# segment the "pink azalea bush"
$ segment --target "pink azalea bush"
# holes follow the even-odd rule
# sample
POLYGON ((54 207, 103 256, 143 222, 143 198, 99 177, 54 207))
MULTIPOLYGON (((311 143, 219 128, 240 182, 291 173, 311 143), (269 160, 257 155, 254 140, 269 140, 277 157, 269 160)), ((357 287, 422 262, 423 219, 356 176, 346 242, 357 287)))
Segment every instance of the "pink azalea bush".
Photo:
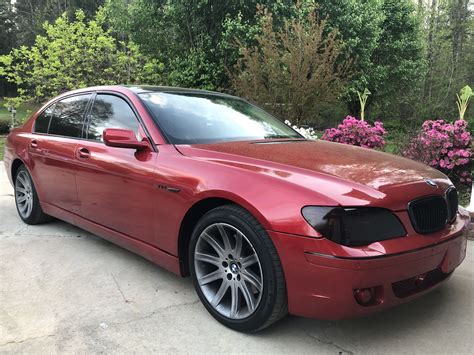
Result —
POLYGON ((471 143, 471 136, 467 129, 467 122, 463 120, 456 120, 454 124, 448 123, 443 120, 428 120, 423 123, 422 130, 408 145, 406 149, 402 151, 402 155, 429 165, 442 171, 452 178, 458 179, 461 183, 471 184, 472 180, 470 167, 471 163, 472 152, 469 147, 471 143))
POLYGON ((373 126, 366 122, 351 116, 347 116, 337 128, 333 128, 327 129, 321 139, 329 141, 336 142, 369 148, 382 148, 385 144, 384 136, 387 135, 382 122, 375 122, 373 126))

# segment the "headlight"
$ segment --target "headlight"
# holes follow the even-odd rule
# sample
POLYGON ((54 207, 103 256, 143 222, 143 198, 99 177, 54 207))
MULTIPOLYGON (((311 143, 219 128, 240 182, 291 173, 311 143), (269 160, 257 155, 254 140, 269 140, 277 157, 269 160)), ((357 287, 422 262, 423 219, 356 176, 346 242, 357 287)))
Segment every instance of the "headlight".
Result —
POLYGON ((388 210, 382 208, 362 207, 349 208, 317 206, 307 206, 302 209, 303 216, 310 225, 318 232, 327 238, 339 244, 350 246, 356 246, 367 245, 374 242, 400 237, 406 235, 406 231, 397 217, 388 210))

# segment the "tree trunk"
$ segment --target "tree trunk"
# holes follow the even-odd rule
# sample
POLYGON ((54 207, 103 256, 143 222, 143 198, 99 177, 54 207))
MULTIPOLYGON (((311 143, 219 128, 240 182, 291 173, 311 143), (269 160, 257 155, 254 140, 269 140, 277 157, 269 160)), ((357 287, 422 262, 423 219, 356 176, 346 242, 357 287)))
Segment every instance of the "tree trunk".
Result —
POLYGON ((438 4, 437 0, 431 0, 430 13, 427 46, 428 75, 429 79, 428 97, 431 99, 433 76, 434 54, 434 39, 436 23, 437 11, 438 4))
POLYGON ((458 77, 458 66, 466 38, 466 29, 468 25, 469 15, 468 0, 452 0, 449 13, 451 32, 452 64, 445 97, 447 97, 450 93, 453 80, 458 77))

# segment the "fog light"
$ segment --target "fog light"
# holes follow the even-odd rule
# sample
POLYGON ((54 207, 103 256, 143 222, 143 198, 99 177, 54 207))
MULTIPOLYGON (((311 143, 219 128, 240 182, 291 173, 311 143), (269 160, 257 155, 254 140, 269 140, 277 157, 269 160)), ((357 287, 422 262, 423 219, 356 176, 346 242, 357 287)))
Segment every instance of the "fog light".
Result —
POLYGON ((414 283, 416 287, 417 285, 417 287, 423 284, 426 278, 427 274, 425 273, 419 275, 415 277, 414 278, 414 283))
POLYGON ((374 292, 373 288, 365 288, 361 289, 356 289, 354 290, 354 294, 355 298, 359 304, 364 305, 366 305, 373 301, 374 296, 374 292))

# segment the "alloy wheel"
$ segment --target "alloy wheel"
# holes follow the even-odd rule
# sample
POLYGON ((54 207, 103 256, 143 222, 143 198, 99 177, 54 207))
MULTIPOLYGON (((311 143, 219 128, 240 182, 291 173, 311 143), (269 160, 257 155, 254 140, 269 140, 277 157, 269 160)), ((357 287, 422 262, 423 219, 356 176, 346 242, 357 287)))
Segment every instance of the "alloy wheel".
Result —
POLYGON ((243 233, 233 226, 225 223, 214 223, 205 228, 199 236, 194 253, 194 265, 199 286, 208 303, 220 314, 231 319, 241 319, 246 318, 253 314, 259 305, 263 294, 263 276, 261 264, 257 254, 251 243, 243 233))
POLYGON ((28 218, 31 214, 33 209, 34 201, 34 195, 31 178, 26 171, 23 170, 18 173, 15 183, 15 198, 19 213, 24 219, 28 218))

